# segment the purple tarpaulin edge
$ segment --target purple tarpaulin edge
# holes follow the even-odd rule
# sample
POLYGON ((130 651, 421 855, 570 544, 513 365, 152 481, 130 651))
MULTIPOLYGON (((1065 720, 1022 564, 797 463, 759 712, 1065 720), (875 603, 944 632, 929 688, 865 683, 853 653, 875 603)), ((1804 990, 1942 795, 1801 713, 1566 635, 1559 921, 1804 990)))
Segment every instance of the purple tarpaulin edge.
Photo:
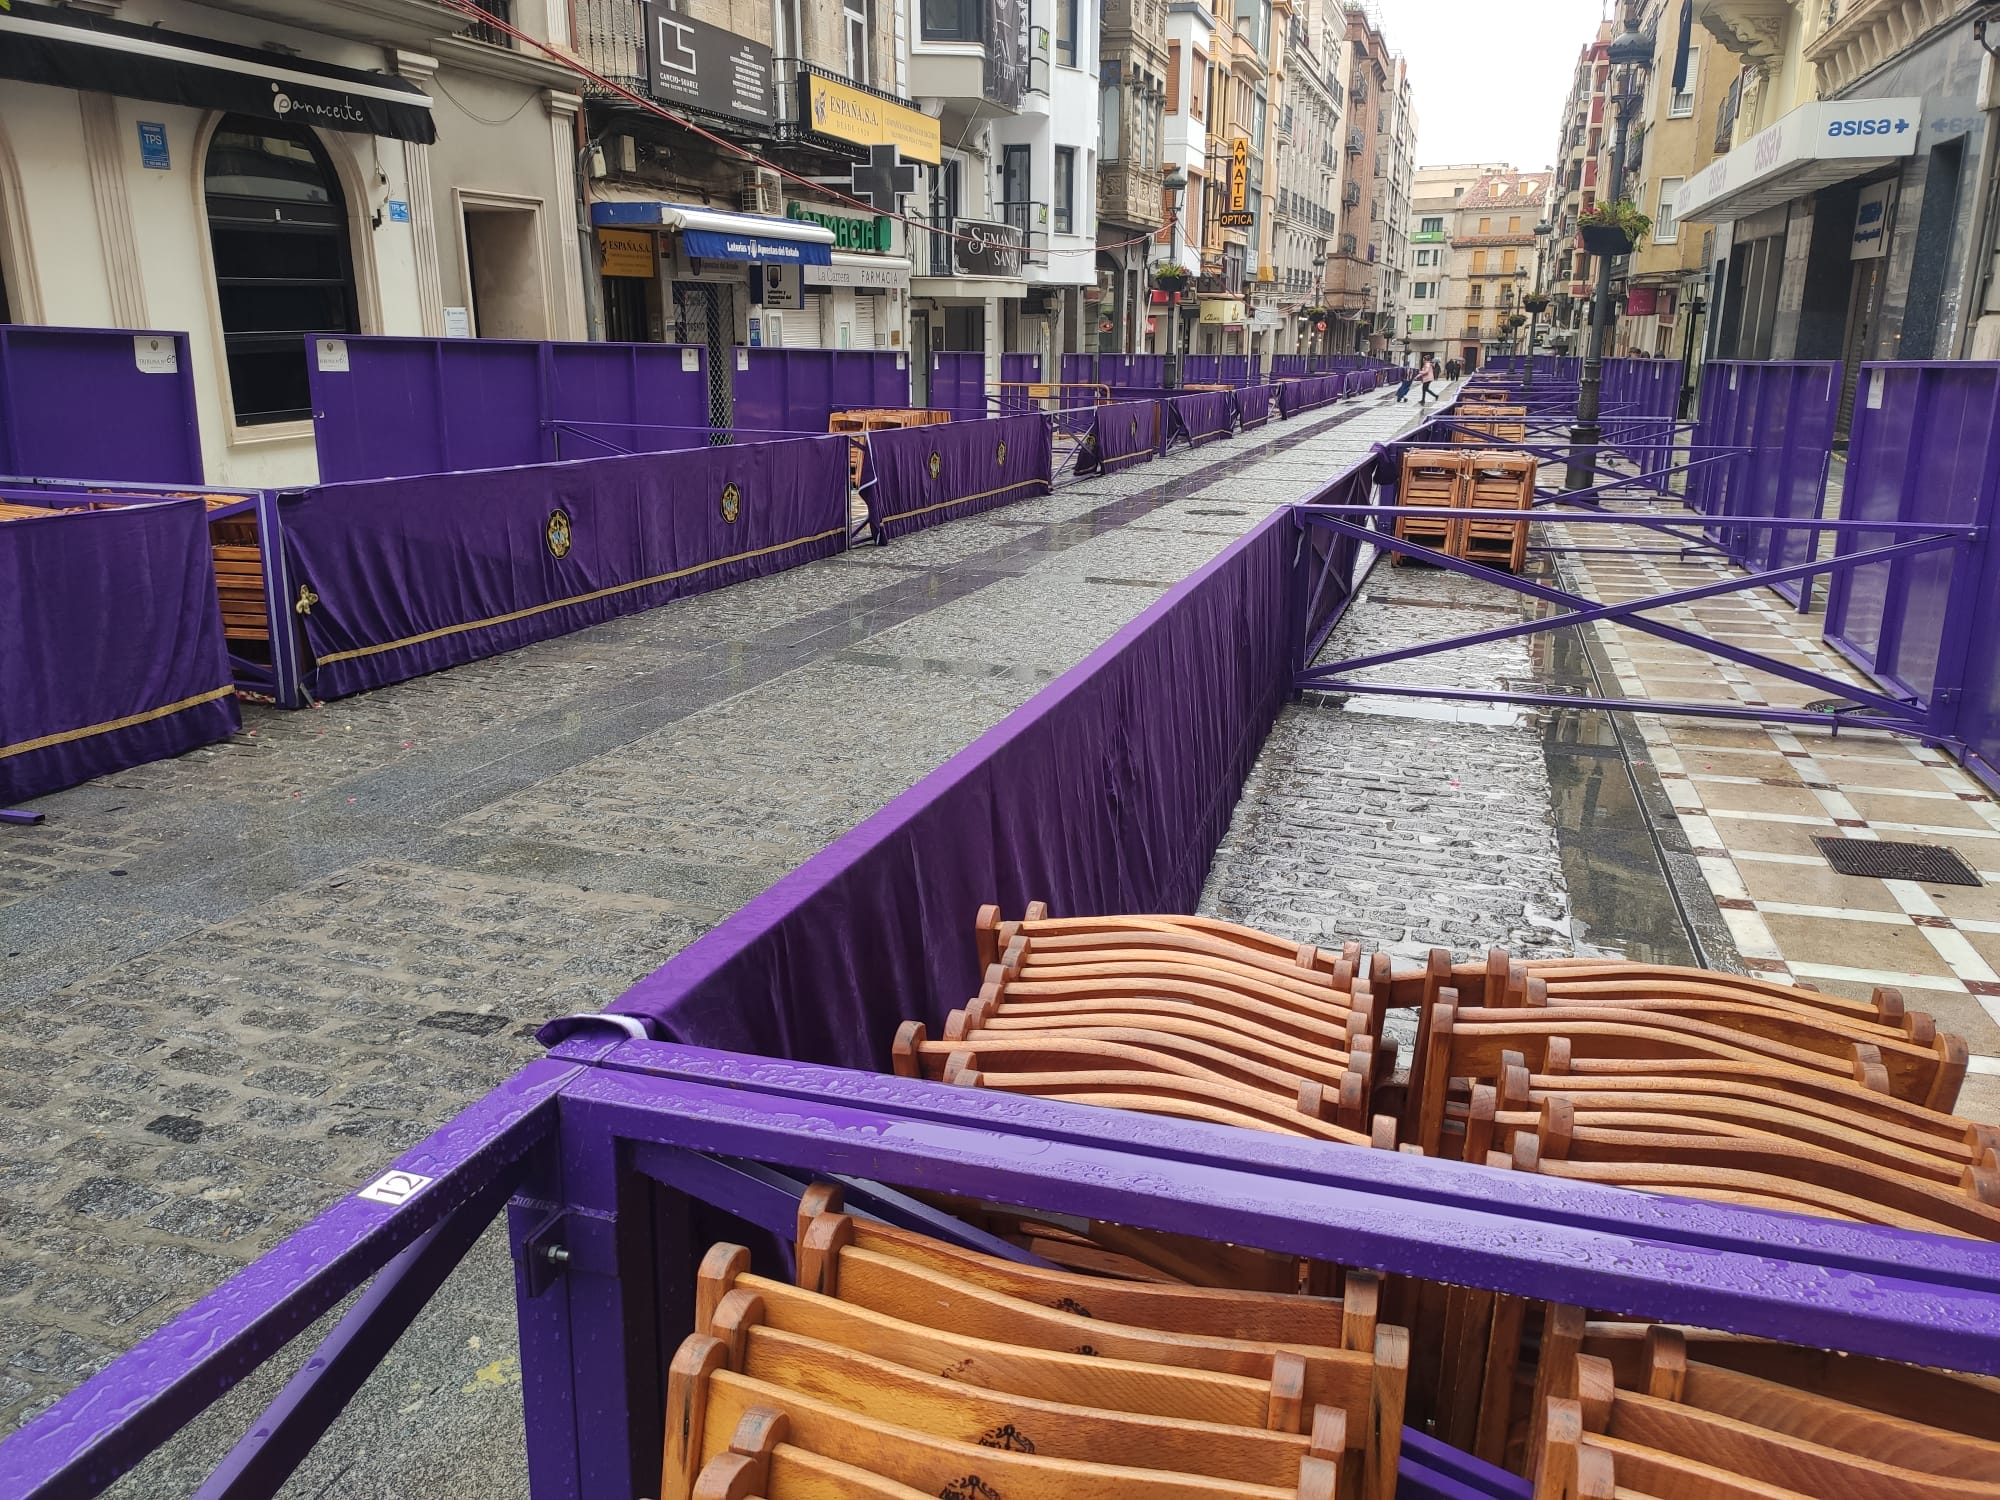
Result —
POLYGON ((1179 422, 1181 434, 1192 448, 1232 435, 1236 407, 1230 391, 1188 393, 1172 397, 1169 403, 1179 422))
POLYGON ((1086 452, 1078 454, 1077 471, 1080 475, 1107 474, 1136 463, 1148 462, 1157 455, 1164 426, 1160 401, 1153 400, 1111 402, 1093 407, 1086 452))
POLYGON ((862 1068, 885 1067, 895 1024, 912 1014, 936 1024, 977 985, 971 923, 979 903, 998 900, 1014 911, 1038 897, 1061 913, 1192 909, 1243 782, 1290 687, 1297 522, 1281 510, 1174 588, 1106 644, 929 776, 766 891, 618 999, 613 1009, 646 1017, 664 1035, 689 1043, 862 1068))
POLYGON ((301 615, 313 664, 306 674, 317 697, 333 698, 507 651, 679 597, 789 568, 843 549, 846 538, 847 442, 832 436, 329 486, 285 497, 284 538, 290 578, 311 604, 301 615))
POLYGON ((910 428, 877 430, 866 435, 864 482, 872 478, 867 500, 879 535, 886 540, 1049 492, 1052 479, 1052 446, 1048 420, 1036 413, 910 428))
POLYGON ((0 728, 0 801, 23 800, 229 737, 242 723, 222 629, 204 501, 188 499, 92 511, 68 510, 0 523, 0 728))

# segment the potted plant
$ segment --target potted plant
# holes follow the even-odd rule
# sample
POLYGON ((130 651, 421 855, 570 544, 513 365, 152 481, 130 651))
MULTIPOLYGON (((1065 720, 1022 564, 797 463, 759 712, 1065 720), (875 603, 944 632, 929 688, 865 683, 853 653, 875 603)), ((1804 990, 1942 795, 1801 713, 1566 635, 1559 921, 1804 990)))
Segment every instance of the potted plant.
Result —
POLYGON ((1539 292, 1529 294, 1522 299, 1522 305, 1528 313, 1538 317, 1547 310, 1550 304, 1549 296, 1539 292))
POLYGON ((1652 221, 1629 200, 1620 200, 1613 204, 1602 204, 1582 214, 1579 219, 1580 234, 1586 250, 1594 256, 1612 258, 1627 255, 1651 231, 1652 221))
POLYGON ((1530 320, 1525 313, 1515 313, 1508 318, 1507 322, 1510 327, 1518 329, 1526 325, 1530 320))
POLYGON ((1170 294, 1187 290, 1191 280, 1190 274, 1186 267, 1177 262, 1163 261, 1154 264, 1151 271, 1152 284, 1156 289, 1170 294))

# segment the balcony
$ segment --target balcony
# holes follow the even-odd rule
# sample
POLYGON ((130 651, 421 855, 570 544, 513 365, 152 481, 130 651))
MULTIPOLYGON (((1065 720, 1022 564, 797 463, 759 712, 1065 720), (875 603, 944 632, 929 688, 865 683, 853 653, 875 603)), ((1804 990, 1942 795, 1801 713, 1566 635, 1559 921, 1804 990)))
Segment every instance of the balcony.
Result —
MULTIPOLYGON (((642 11, 638 0, 574 0, 573 41, 578 57, 589 69, 611 82, 643 95, 647 92, 642 11)), ((583 93, 602 97, 607 92, 594 83, 585 83, 583 93)))
POLYGON ((1346 150, 1349 155, 1361 155, 1365 149, 1365 135, 1361 127, 1352 127, 1349 132, 1346 143, 1346 150))
MULTIPOLYGON (((459 34, 465 39, 512 50, 515 45, 513 36, 484 20, 475 22, 459 34)), ((481 8, 497 21, 509 24, 513 23, 511 0, 482 0, 481 8)))
POLYGON ((1027 200, 1010 200, 1000 203, 1002 221, 1014 229, 1020 238, 1023 265, 1047 265, 1051 219, 1049 205, 1043 202, 1027 200))
POLYGON ((1156 230, 1166 223, 1161 170, 1136 168, 1115 162, 1099 165, 1097 204, 1100 222, 1139 229, 1156 230))
POLYGON ((1011 117, 1019 113, 1029 89, 1032 70, 1023 37, 1007 32, 1011 12, 990 0, 928 0, 920 9, 920 33, 909 49, 908 82, 910 97, 936 99, 962 128, 977 120, 1011 117))
POLYGON ((1030 29, 1029 73, 1022 104, 1022 114, 1046 114, 1049 110, 1051 66, 1051 40, 1048 28, 1037 26, 1030 29))
POLYGON ((1359 205, 1362 200, 1362 190, 1359 183, 1354 181, 1349 181, 1345 186, 1342 199, 1344 205, 1351 207, 1359 205))

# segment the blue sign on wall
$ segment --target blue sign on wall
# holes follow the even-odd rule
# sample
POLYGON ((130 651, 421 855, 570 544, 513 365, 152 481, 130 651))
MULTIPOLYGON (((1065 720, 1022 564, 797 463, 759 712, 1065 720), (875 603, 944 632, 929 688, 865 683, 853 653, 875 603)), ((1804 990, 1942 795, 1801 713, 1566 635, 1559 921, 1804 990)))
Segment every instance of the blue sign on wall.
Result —
POLYGON ((143 167, 149 169, 170 170, 171 165, 169 144, 164 124, 142 121, 137 124, 143 167))
POLYGON ((390 199, 387 203, 388 217, 391 222, 400 223, 410 223, 410 209, 407 200, 390 199))

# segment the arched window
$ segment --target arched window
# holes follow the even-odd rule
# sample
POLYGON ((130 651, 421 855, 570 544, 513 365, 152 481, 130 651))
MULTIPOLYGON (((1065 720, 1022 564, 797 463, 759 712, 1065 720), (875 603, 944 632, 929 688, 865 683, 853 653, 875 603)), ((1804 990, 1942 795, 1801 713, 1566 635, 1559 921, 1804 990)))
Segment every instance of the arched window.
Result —
POLYGON ((335 171, 317 139, 303 126, 232 115, 222 120, 208 148, 204 166, 206 203, 233 408, 238 424, 251 425, 306 419, 312 415, 307 373, 307 340, 310 335, 351 333, 358 327, 346 204, 335 171))

